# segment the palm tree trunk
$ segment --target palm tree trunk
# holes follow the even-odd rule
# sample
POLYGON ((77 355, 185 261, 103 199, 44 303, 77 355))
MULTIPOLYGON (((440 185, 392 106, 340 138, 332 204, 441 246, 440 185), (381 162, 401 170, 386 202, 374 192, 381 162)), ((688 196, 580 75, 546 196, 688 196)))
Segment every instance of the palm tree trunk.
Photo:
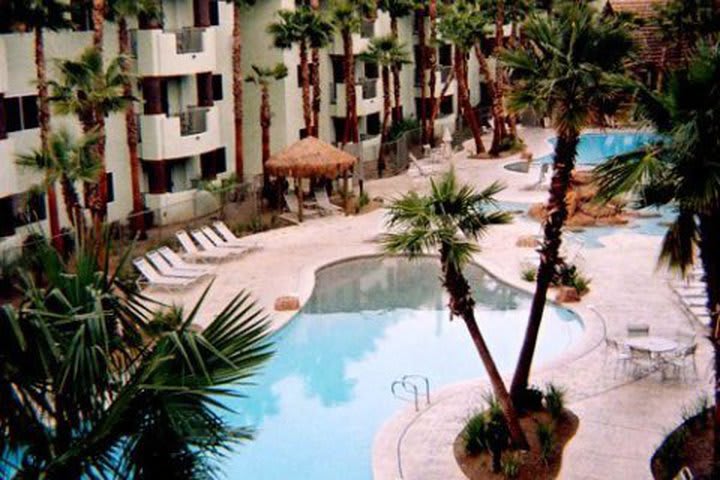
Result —
POLYGON ((427 106, 427 89, 426 78, 428 66, 425 24, 425 12, 420 8, 416 13, 416 20, 418 27, 418 36, 420 73, 419 77, 421 90, 420 115, 421 135, 422 143, 427 145, 428 139, 426 134, 427 130, 428 113, 427 106))
POLYGON ((568 214, 566 200, 574 167, 579 139, 579 133, 575 128, 559 132, 558 141, 555 149, 554 170, 550 191, 548 206, 549 215, 544 227, 544 239, 540 254, 540 264, 538 270, 536 288, 532 303, 524 340, 511 387, 511 394, 514 399, 519 398, 527 388, 533 359, 546 302, 548 289, 551 283, 559 256, 559 252, 562 240, 562 230, 568 214))
MULTIPOLYGON (((403 111, 401 103, 401 85, 400 81, 401 65, 393 65, 392 70, 393 83, 394 101, 394 108, 392 116, 394 122, 402 121, 403 117, 403 111)), ((391 32, 394 39, 399 42, 398 21, 397 17, 391 17, 391 32)))
POLYGON ((304 40, 300 42, 300 56, 301 76, 303 115, 305 126, 307 136, 313 136, 312 111, 310 92, 310 78, 308 61, 307 42, 304 40))
POLYGON ((502 103, 502 95, 498 93, 497 85, 495 81, 492 77, 488 61, 480 46, 476 45, 474 49, 475 55, 478 61, 481 74, 486 80, 487 89, 491 99, 493 122, 494 123, 492 144, 489 152, 491 156, 497 156, 501 148, 503 119, 504 119, 502 103))
MULTIPOLYGON (((126 141, 128 148, 130 167, 132 199, 133 206, 131 228, 141 238, 146 237, 143 211, 144 209, 142 196, 140 188, 140 164, 138 150, 138 126, 133 103, 129 103, 125 110, 126 132, 126 141)), ((120 17, 117 22, 118 30, 119 51, 124 60, 121 65, 123 72, 126 76, 123 93, 127 98, 132 97, 132 86, 130 78, 131 70, 130 60, 131 52, 129 33, 126 18, 120 17)))
MULTIPOLYGON (((313 90, 312 95, 313 125, 313 136, 319 138, 319 122, 321 106, 320 66, 320 56, 318 48, 312 48, 311 57, 312 55, 312 72, 311 77, 313 90)), ((310 0, 310 5, 313 10, 319 12, 320 8, 320 4, 319 0, 310 0)))
POLYGON ((381 71, 383 94, 383 117, 380 143, 381 147, 378 154, 378 173, 380 177, 382 177, 382 173, 385 169, 385 165, 382 147, 387 139, 388 135, 391 113, 391 109, 390 76, 389 68, 387 66, 383 66, 381 71))
POLYGON ((235 141, 235 172, 238 182, 242 182, 244 175, 244 154, 243 150, 244 146, 243 137, 243 90, 242 55, 241 7, 240 2, 234 2, 233 35, 232 46, 233 68, 234 127, 235 141))
POLYGON ((447 247, 443 246, 441 252, 442 269, 444 278, 444 286, 448 291, 450 298, 449 307, 453 315, 459 316, 463 319, 484 366, 489 376, 493 391, 502 409, 507 422, 513 444, 517 449, 528 449, 528 443, 519 423, 519 418, 500 374, 475 319, 474 310, 475 303, 472 297, 470 287, 462 272, 458 270, 454 263, 448 260, 448 254, 447 247))
MULTIPOLYGON (((38 120, 40 128, 41 149, 44 153, 49 149, 50 112, 49 110, 46 65, 44 47, 44 33, 42 28, 36 28, 34 41, 38 100, 39 105, 38 116, 38 120)), ((60 235, 60 231, 58 213, 57 196, 55 186, 46 175, 46 190, 48 209, 48 218, 52 245, 58 252, 62 252, 64 248, 63 241, 60 235)))
POLYGON ((439 101, 436 97, 437 69, 437 0, 430 0, 429 3, 430 42, 429 69, 429 84, 430 106, 431 110, 429 120, 426 126, 427 130, 426 135, 427 141, 434 146, 435 139, 434 130, 435 123, 437 116, 435 105, 439 101))
POLYGON ((353 51, 353 43, 351 31, 346 29, 341 32, 343 43, 344 53, 343 64, 346 100, 346 112, 343 142, 345 144, 350 142, 355 143, 359 143, 359 133, 357 113, 357 99, 355 87, 355 57, 353 51))
POLYGON ((93 45, 101 54, 103 51, 104 22, 105 12, 105 0, 92 0, 92 10, 93 34, 92 39, 93 45))
MULTIPOLYGON (((495 95, 493 99, 494 118, 495 116, 495 110, 497 110, 498 117, 494 119, 493 140, 493 149, 491 146, 491 154, 499 155, 503 141, 507 135, 503 105, 504 91, 504 69, 501 61, 497 61, 495 75, 495 95)), ((504 35, 505 11, 504 0, 497 0, 496 10, 495 25, 496 34, 495 37, 495 58, 499 59, 504 47, 504 35)))
POLYGON ((482 130, 479 122, 470 102, 467 81, 467 71, 465 53, 456 46, 454 50, 454 61, 455 73, 458 89, 459 101, 464 117, 470 128, 474 138, 477 154, 484 153, 485 149, 482 139, 482 130))
POLYGON ((720 210, 707 215, 700 215, 700 256, 705 276, 706 290, 708 301, 707 307, 711 317, 710 326, 711 335, 710 339, 713 345, 715 368, 715 400, 714 423, 714 463, 713 478, 720 478, 720 256, 717 251, 717 247, 720 243, 720 230, 718 226, 720 222, 720 210))
MULTIPOLYGON (((96 148, 97 157, 101 166, 96 185, 92 190, 93 194, 90 199, 91 213, 94 220, 95 233, 99 237, 103 223, 107 214, 107 177, 105 161, 105 146, 106 142, 105 131, 105 118, 102 112, 98 111, 94 113, 94 124, 98 137, 96 148)), ((93 35, 92 39, 94 48, 98 51, 102 59, 104 28, 105 6, 105 0, 93 0, 92 5, 93 35)))
POLYGON ((269 185, 269 177, 266 171, 266 164, 270 157, 270 137, 271 117, 269 97, 269 90, 267 84, 261 84, 261 100, 260 117, 261 129, 262 151, 262 170, 264 185, 269 185))

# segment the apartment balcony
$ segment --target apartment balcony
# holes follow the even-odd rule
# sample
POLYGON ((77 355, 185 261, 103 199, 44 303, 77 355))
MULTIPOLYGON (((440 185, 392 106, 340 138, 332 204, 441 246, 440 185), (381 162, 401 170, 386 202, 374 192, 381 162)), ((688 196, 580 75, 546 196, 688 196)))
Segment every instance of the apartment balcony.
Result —
POLYGON ((169 115, 140 115, 141 139, 141 158, 145 160, 158 160, 187 157, 197 155, 220 148, 221 142, 219 114, 217 107, 190 107, 179 114, 169 115))
POLYGON ((7 138, 0 141, 0 173, 0 198, 20 192, 19 188, 20 182, 18 176, 18 167, 15 163, 15 154, 13 146, 13 139, 7 138))
POLYGON ((167 31, 158 29, 146 30, 137 30, 134 35, 138 72, 138 76, 173 76, 188 75, 216 70, 216 31, 213 27, 205 28, 187 27, 177 31, 167 31))
MULTIPOLYGON (((436 77, 435 90, 435 97, 440 96, 448 81, 451 80, 450 84, 445 92, 445 95, 455 95, 457 92, 457 83, 452 75, 453 67, 446 65, 439 65, 435 73, 436 77)), ((422 86, 418 75, 416 73, 415 80, 415 97, 422 97, 422 86)))
POLYGON ((0 36, 0 93, 3 93, 7 91, 8 84, 7 69, 7 59, 4 40, 0 36))
MULTIPOLYGON (((357 112, 358 116, 364 116, 382 111, 382 89, 378 79, 362 79, 356 83, 357 112)), ((330 83, 329 88, 331 96, 331 115, 338 117, 345 117, 347 112, 345 84, 335 83, 330 83)))

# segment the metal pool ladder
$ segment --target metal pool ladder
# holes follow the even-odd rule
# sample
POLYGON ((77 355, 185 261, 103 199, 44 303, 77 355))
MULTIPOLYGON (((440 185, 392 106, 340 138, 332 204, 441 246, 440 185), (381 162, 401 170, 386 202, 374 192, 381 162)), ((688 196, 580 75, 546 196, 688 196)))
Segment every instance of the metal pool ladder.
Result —
POLYGON ((391 393, 398 399, 409 402, 413 400, 416 412, 420 410, 420 395, 424 396, 426 405, 430 405, 430 386, 428 378, 420 375, 405 375, 391 383, 391 393), (405 394, 413 395, 411 397, 405 396, 405 394))

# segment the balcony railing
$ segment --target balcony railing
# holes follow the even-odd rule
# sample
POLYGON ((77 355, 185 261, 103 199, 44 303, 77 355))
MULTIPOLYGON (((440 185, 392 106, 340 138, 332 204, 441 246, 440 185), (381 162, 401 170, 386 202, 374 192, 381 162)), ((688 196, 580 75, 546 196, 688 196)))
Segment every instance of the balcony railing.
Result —
POLYGON ((196 135, 207 131, 207 113, 208 109, 204 107, 189 107, 188 110, 176 114, 180 119, 180 130, 181 136, 187 136, 196 135))
POLYGON ((380 133, 360 133, 359 137, 361 142, 363 142, 371 140, 376 138, 379 137, 380 133))
POLYGON ((332 105, 336 105, 337 103, 337 84, 333 82, 330 82, 329 85, 328 90, 330 93, 330 104, 332 105))
POLYGON ((377 89, 378 79, 361 79, 356 83, 362 86, 362 95, 363 99, 367 100, 368 99, 372 99, 377 97, 377 89))
POLYGON ((203 51, 203 35, 204 29, 192 27, 185 27, 175 33, 176 37, 176 46, 178 54, 193 53, 199 53, 203 51))
POLYGON ((363 19, 361 27, 361 38, 370 38, 374 37, 375 33, 375 22, 371 20, 363 19))

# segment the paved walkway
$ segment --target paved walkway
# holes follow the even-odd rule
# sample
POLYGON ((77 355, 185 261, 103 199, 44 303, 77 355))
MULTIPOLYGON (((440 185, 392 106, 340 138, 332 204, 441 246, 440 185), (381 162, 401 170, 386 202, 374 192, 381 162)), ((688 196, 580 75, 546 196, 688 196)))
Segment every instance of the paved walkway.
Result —
MULTIPOLYGON (((540 385, 550 380, 567 388, 569 405, 580 416, 580 429, 566 449, 561 477, 570 479, 651 478, 647 462, 666 432, 680 421, 681 409, 711 387, 705 374, 711 353, 703 340, 697 357, 701 380, 685 383, 661 382, 657 375, 634 382, 614 377, 604 363, 604 349, 601 345, 607 329, 608 336, 622 336, 627 322, 641 320, 651 324, 653 334, 673 335, 677 328, 695 328, 674 302, 665 273, 654 268, 661 237, 641 236, 618 228, 618 234, 603 238, 604 248, 583 250, 584 270, 592 279, 591 292, 575 309, 585 322, 586 333, 576 346, 551 363, 537 366, 531 381, 540 385), (592 304, 603 315, 604 321, 588 308, 592 304)), ((362 216, 321 218, 291 227, 269 231, 252 237, 264 248, 241 260, 219 267, 218 277, 199 314, 203 323, 209 321, 241 287, 250 288, 261 306, 271 311, 276 296, 298 294, 302 303, 310 297, 318 267, 349 257, 379 253, 374 238, 383 231, 383 212, 379 210, 362 216)), ((376 479, 447 480, 464 478, 454 462, 451 446, 467 415, 481 405, 480 396, 488 387, 481 381, 472 381, 433 392, 433 404, 418 415, 409 409, 402 410, 378 431, 373 450, 373 468, 376 479)), ((533 252, 514 246, 519 235, 539 233, 539 224, 519 217, 513 224, 494 227, 481 244, 483 250, 475 260, 505 281, 530 291, 533 286, 519 279, 521 261, 533 252)), ((482 187, 499 178, 508 186, 498 197, 505 201, 526 203, 545 200, 546 193, 528 187, 537 181, 537 172, 518 174, 502 168, 514 159, 490 161, 470 160, 459 154, 454 161, 460 180, 482 187)), ((388 198, 411 189, 427 190, 428 180, 405 175, 366 183, 370 196, 388 198)), ((548 130, 526 130, 523 137, 537 157, 549 152, 548 130)), ((157 293, 158 299, 191 306, 202 293, 199 287, 181 296, 157 293)), ((292 318, 292 313, 273 314, 273 326, 278 329, 292 318)))

